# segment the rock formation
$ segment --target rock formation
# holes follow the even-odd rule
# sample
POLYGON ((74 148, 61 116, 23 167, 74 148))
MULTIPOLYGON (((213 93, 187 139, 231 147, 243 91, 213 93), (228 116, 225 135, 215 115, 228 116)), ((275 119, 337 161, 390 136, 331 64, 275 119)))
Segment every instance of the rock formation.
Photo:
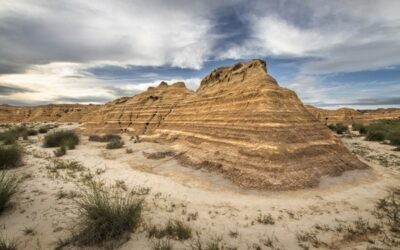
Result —
POLYGON ((342 123, 349 125, 356 122, 359 123, 369 123, 373 121, 385 119, 400 119, 400 109, 392 108, 385 109, 367 110, 357 110, 349 108, 342 108, 335 110, 330 110, 318 108, 314 107, 310 105, 306 105, 307 110, 312 113, 315 117, 325 124, 329 124, 342 123))
POLYGON ((347 170, 360 169, 368 167, 349 152, 333 134, 308 111, 293 91, 280 87, 274 79, 266 73, 265 62, 258 60, 240 63, 230 67, 225 67, 217 69, 203 79, 197 92, 188 91, 182 82, 169 85, 163 83, 140 94, 129 98, 118 99, 91 113, 85 118, 83 129, 85 133, 126 132, 133 135, 139 135, 143 139, 172 144, 177 151, 176 159, 186 165, 218 171, 240 186, 247 188, 277 190, 284 190, 315 186, 323 175, 336 176, 347 170))
POLYGON ((79 122, 85 115, 99 107, 95 105, 65 104, 52 104, 48 105, 39 106, 31 107, 21 107, 5 105, 0 105, 0 123, 9 123, 32 122, 79 122))

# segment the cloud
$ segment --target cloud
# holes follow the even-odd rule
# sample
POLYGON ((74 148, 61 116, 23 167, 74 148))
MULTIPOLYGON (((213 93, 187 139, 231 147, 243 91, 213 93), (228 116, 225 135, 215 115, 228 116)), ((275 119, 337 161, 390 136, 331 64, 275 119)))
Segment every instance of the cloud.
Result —
POLYGON ((8 84, 0 83, 0 96, 6 96, 11 95, 16 93, 20 93, 35 92, 34 90, 27 88, 19 87, 8 84))
POLYGON ((206 15, 209 8, 206 4, 197 4, 184 1, 155 1, 102 1, 92 5, 90 2, 73 0, 53 2, 49 1, 29 1, 8 1, 2 4, 0 11, 0 64, 3 71, 15 72, 15 65, 25 69, 32 65, 56 62, 95 63, 126 65, 168 65, 199 69, 210 52, 214 38, 207 33, 211 30, 211 24, 206 15))

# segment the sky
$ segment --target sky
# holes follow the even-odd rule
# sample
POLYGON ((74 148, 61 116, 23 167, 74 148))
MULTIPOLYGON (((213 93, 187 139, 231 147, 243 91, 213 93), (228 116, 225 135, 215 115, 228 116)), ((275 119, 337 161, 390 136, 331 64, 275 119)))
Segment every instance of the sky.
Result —
POLYGON ((104 0, 100 1, 84 0, 33 1, 29 0, 0 0, 0 104, 21 105, 39 105, 51 103, 104 103, 122 96, 131 96, 163 81, 171 82, 184 81, 187 87, 196 90, 202 78, 215 68, 257 58, 266 60, 268 73, 278 80, 280 85, 295 90, 304 103, 324 108, 352 107, 360 109, 400 107, 400 1, 370 0, 262 0, 258 1, 230 0, 205 0, 201 1, 177 0, 129 0, 104 0))

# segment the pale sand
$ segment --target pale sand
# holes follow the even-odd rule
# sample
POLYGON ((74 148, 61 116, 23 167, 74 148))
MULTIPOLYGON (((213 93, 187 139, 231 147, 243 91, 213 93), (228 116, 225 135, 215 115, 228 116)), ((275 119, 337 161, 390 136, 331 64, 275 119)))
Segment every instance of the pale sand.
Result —
MULTIPOLYGON (((283 249, 301 249, 296 238, 297 233, 303 231, 316 231, 321 240, 335 246, 339 249, 365 249, 369 243, 365 241, 341 241, 339 233, 331 231, 325 232, 315 229, 316 224, 322 225, 327 224, 332 228, 341 223, 350 223, 360 217, 368 220, 372 223, 376 221, 373 211, 377 200, 386 196, 388 190, 399 186, 400 174, 400 166, 396 163, 387 167, 380 166, 380 161, 370 158, 359 158, 371 166, 371 170, 346 172, 342 177, 324 178, 318 188, 287 192, 263 192, 242 190, 217 174, 180 166, 171 156, 156 160, 147 159, 142 152, 157 152, 171 150, 170 146, 151 143, 134 143, 124 136, 125 145, 123 149, 105 150, 105 143, 89 142, 86 136, 82 136, 82 143, 61 158, 79 161, 92 172, 96 179, 100 179, 113 186, 117 180, 124 181, 128 189, 138 186, 151 188, 150 192, 147 196, 143 216, 144 224, 162 225, 171 218, 186 221, 194 232, 198 231, 202 242, 209 242, 211 238, 220 237, 225 247, 237 247, 237 249, 255 249, 256 244, 263 249, 269 249, 264 243, 271 238, 275 247, 283 249), (256 219, 260 213, 271 214, 275 221, 274 225, 259 224, 256 219), (187 222, 188 213, 198 213, 198 219, 187 222), (125 148, 131 148, 134 152, 130 154, 125 153, 125 148), (229 232, 238 232, 237 237, 232 237, 229 232)), ((24 166, 9 171, 21 177, 31 174, 22 183, 19 191, 13 199, 14 206, 0 216, 0 223, 4 235, 17 240, 19 249, 53 249, 58 239, 67 237, 76 217, 76 205, 72 199, 57 199, 57 193, 61 190, 78 190, 79 172, 75 178, 50 177, 47 168, 53 156, 53 149, 41 148, 41 136, 31 138, 31 143, 24 143, 27 153, 24 157, 24 166), (35 229, 35 235, 24 235, 24 227, 35 229)), ((362 138, 343 139, 347 147, 351 149, 361 145, 373 154, 394 155, 389 157, 400 159, 400 152, 391 151, 392 146, 363 141, 362 138)), ((120 249, 151 249, 152 241, 147 238, 145 229, 142 225, 120 249)), ((190 249, 192 240, 181 242, 172 240, 175 249, 190 249)), ((61 169, 61 176, 68 176, 61 169)), ((320 250, 327 247, 320 245, 320 250)))

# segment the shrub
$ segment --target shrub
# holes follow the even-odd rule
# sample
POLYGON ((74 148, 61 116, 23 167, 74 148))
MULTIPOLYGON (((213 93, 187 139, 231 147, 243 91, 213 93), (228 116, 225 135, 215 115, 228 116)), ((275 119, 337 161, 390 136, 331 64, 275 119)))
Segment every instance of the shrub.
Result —
POLYGON ((6 130, 8 131, 5 131, 1 133, 0 134, 0 141, 4 141, 2 142, 6 145, 14 144, 17 139, 17 135, 12 131, 10 130, 6 130))
POLYGON ((76 145, 76 141, 74 139, 70 138, 65 138, 67 139, 63 139, 61 144, 70 150, 71 150, 75 149, 76 145))
POLYGON ((341 123, 337 123, 339 124, 329 124, 328 127, 330 129, 338 134, 342 134, 348 131, 348 126, 341 123))
POLYGON ((165 227, 160 229, 154 226, 149 230, 148 235, 150 238, 153 237, 160 239, 166 236, 170 238, 173 238, 179 240, 185 240, 190 238, 192 234, 191 228, 183 223, 183 222, 176 220, 169 220, 165 227))
POLYGON ((385 133, 384 131, 376 130, 370 130, 367 132, 366 139, 366 140, 371 141, 381 141, 385 140, 385 133))
POLYGON ((0 214, 6 209, 12 196, 16 193, 18 185, 18 183, 17 179, 13 176, 8 176, 3 170, 0 174, 0 214))
POLYGON ((258 217, 257 218, 257 222, 258 222, 262 224, 267 224, 271 225, 275 224, 275 222, 273 218, 270 213, 269 215, 268 213, 268 215, 262 214, 260 213, 258 217))
POLYGON ((394 145, 399 146, 400 144, 400 131, 397 131, 393 132, 388 135, 388 139, 389 139, 391 144, 394 145))
POLYGON ((70 242, 79 245, 97 245, 113 239, 120 239, 123 234, 129 232, 133 232, 137 227, 140 221, 142 205, 142 200, 135 199, 133 195, 129 193, 127 194, 116 191, 109 193, 104 189, 94 184, 93 183, 89 190, 82 192, 81 197, 78 201, 79 209, 79 217, 81 219, 78 225, 78 232, 72 236, 70 242))
POLYGON ((338 134, 342 134, 348 131, 348 126, 341 123, 337 123, 339 124, 336 124, 336 133, 338 134))
POLYGON ((152 249, 155 250, 172 250, 173 248, 172 244, 170 243, 169 239, 160 239, 156 241, 153 244, 152 249))
POLYGON ((102 136, 96 135, 90 135, 89 137, 89 141, 105 142, 109 142, 113 140, 121 140, 121 136, 113 134, 107 134, 102 136))
POLYGON ((34 129, 28 129, 26 132, 27 135, 30 136, 34 136, 38 134, 38 132, 34 129))
POLYGON ((66 154, 66 150, 67 151, 65 146, 61 146, 61 147, 53 151, 55 156, 58 157, 60 157, 66 154))
POLYGON ((44 127, 40 127, 38 130, 38 132, 43 134, 48 132, 49 129, 48 128, 43 126, 44 127))
POLYGON ((22 150, 19 146, 15 145, 3 145, 5 146, 0 146, 0 169, 4 169, 9 168, 16 167, 21 164, 22 154, 22 150))
POLYGON ((115 139, 111 140, 111 141, 107 143, 106 148, 107 149, 115 149, 122 148, 124 144, 124 142, 120 140, 115 139))
POLYGON ((63 146, 63 143, 65 143, 65 141, 69 140, 75 145, 79 144, 79 136, 74 131, 70 130, 61 130, 46 135, 44 139, 44 143, 43 146, 46 147, 56 147, 63 146))
POLYGON ((352 125, 352 129, 353 131, 357 131, 361 134, 366 134, 367 132, 367 127, 361 123, 353 123, 352 125))

